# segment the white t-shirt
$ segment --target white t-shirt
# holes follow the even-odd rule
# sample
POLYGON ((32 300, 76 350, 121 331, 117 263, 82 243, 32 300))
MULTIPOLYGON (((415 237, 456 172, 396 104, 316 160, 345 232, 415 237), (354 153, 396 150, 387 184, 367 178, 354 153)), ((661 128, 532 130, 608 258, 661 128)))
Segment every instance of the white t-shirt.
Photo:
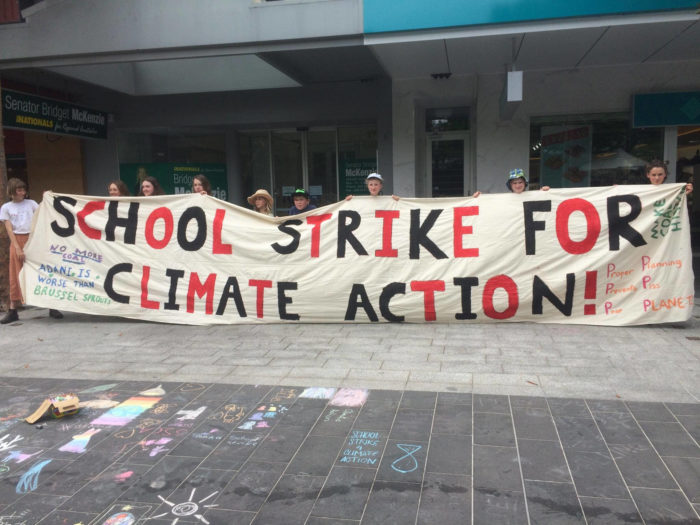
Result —
POLYGON ((25 199, 18 203, 11 201, 4 204, 0 209, 0 221, 10 220, 14 234, 26 234, 30 233, 31 229, 32 218, 39 205, 33 200, 29 199, 25 199))

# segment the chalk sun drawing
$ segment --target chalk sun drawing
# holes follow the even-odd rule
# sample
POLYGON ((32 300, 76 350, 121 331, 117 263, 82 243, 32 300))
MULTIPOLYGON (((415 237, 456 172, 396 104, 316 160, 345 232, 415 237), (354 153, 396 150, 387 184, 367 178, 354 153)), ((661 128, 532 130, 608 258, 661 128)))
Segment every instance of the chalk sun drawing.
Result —
POLYGON ((50 458, 49 460, 45 460, 35 464, 26 472, 21 476, 16 487, 16 494, 22 494, 36 490, 38 483, 39 475, 42 469, 52 461, 50 458))
MULTIPOLYGON (((171 506, 170 514, 176 516, 172 523, 174 525, 178 522, 180 517, 193 516, 206 525, 210 524, 199 511, 202 503, 216 495, 218 491, 213 492, 208 496, 196 502, 194 500, 194 495, 197 488, 193 488, 188 501, 176 504, 172 503, 158 494, 158 498, 166 504, 171 506)), ((167 513, 163 513, 163 514, 152 516, 151 519, 155 519, 169 515, 167 513)), ((212 508, 218 506, 217 504, 211 504, 207 505, 203 505, 202 508, 212 508)))

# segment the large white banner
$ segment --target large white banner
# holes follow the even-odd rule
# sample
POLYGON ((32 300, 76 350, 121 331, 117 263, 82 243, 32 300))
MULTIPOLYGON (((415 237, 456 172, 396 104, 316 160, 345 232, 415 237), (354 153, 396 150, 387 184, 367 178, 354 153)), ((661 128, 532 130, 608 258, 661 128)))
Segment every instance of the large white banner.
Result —
POLYGON ((127 198, 108 198, 46 193, 36 216, 21 280, 27 303, 61 310, 188 324, 234 323, 455 322, 522 321, 622 325, 683 321, 691 316, 694 294, 688 217, 682 184, 624 186, 485 195, 476 198, 404 199, 396 201, 389 197, 357 197, 292 217, 270 218, 204 195, 127 198))

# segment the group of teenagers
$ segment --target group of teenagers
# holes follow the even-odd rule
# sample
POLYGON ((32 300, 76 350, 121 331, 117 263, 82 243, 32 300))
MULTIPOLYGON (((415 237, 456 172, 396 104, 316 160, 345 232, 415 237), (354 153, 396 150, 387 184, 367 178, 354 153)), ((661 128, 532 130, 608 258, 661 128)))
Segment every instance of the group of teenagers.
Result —
MULTIPOLYGON (((10 259, 9 263, 10 285, 10 308, 4 317, 0 320, 0 324, 7 324, 19 320, 18 309, 23 302, 19 281, 19 274, 25 258, 23 249, 29 237, 33 216, 38 206, 35 201, 27 198, 27 185, 19 178, 9 178, 7 188, 7 195, 10 199, 0 209, 0 219, 4 224, 10 240, 10 259)), ((259 189, 246 199, 256 212, 269 216, 274 216, 273 199, 266 189, 259 189)), ((311 201, 309 193, 303 187, 294 191, 292 195, 293 204, 287 212, 294 216, 317 208, 311 201)), ((517 168, 509 171, 506 186, 510 192, 518 194, 525 192, 529 182, 523 169, 517 168)), ((652 185, 664 184, 668 174, 666 164, 660 160, 653 160, 646 167, 646 177, 652 185)), ((155 177, 147 176, 141 182, 137 196, 149 196, 164 195, 162 188, 155 177)), ((378 196, 382 194, 383 178, 379 173, 370 173, 364 181, 370 196, 378 196)), ((193 176, 192 193, 211 195, 211 185, 206 176, 200 174, 193 176)), ((109 182, 108 192, 111 197, 130 196, 128 188, 122 180, 109 182)), ((56 320, 63 317, 60 311, 51 308, 48 315, 56 320)), ((685 189, 686 195, 693 191, 693 183, 687 183, 685 189)), ((550 190, 549 186, 540 187, 540 191, 550 190)), ((478 197, 482 192, 476 191, 471 197, 478 197)), ((354 196, 348 195, 344 200, 350 200, 354 196)), ((399 197, 391 195, 396 201, 399 197)))

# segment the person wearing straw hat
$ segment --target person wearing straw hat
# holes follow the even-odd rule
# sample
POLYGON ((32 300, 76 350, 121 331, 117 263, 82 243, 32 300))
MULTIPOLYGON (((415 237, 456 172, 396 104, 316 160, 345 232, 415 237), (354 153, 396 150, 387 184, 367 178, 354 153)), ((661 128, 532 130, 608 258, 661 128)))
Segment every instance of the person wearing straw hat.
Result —
POLYGON ((248 197, 247 200, 253 207, 256 212, 269 216, 274 216, 273 209, 273 198, 266 189, 258 189, 255 193, 248 197))

